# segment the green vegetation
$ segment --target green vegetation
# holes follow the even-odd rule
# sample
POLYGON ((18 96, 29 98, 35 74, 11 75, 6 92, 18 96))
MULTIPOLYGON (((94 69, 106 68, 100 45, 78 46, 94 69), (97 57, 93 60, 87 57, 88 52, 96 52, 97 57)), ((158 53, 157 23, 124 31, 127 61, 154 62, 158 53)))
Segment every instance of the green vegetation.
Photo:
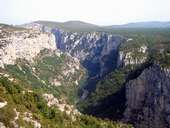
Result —
POLYGON ((37 21, 35 22, 46 26, 52 28, 58 28, 62 29, 66 31, 77 32, 89 32, 102 30, 102 28, 96 25, 90 24, 91 23, 87 23, 80 21, 71 21, 65 22, 61 23, 63 22, 59 22, 43 21, 37 21))
POLYGON ((4 107, 0 109, 0 122, 3 122, 5 126, 9 127, 13 127, 12 120, 13 122, 16 115, 16 114, 14 110, 16 107, 16 109, 19 113, 19 117, 16 121, 19 126, 24 126, 27 128, 33 127, 33 124, 25 122, 23 118, 25 117, 24 114, 25 112, 32 113, 32 119, 38 121, 42 126, 42 128, 105 128, 103 127, 110 128, 131 128, 132 126, 114 122, 98 119, 91 116, 83 115, 79 115, 75 116, 75 119, 72 119, 71 116, 59 111, 56 107, 51 107, 50 109, 47 105, 47 104, 43 98, 41 93, 32 91, 28 91, 28 89, 24 87, 22 81, 20 81, 16 79, 15 82, 11 82, 6 78, 1 76, 0 81, 0 96, 3 100, 8 102, 8 104, 4 107))
MULTIPOLYGON (((73 104, 77 99, 77 91, 79 87, 75 86, 75 81, 81 76, 85 76, 85 71, 81 68, 75 71, 76 73, 73 75, 64 76, 63 73, 64 70, 68 70, 66 66, 71 60, 65 55, 58 56, 54 54, 49 53, 48 50, 44 50, 35 60, 35 63, 29 63, 29 61, 17 59, 16 65, 7 65, 5 72, 9 73, 13 77, 17 80, 14 82, 10 82, 7 78, 1 77, 0 80, 0 102, 8 101, 8 104, 4 108, 0 109, 0 122, 2 122, 9 127, 14 127, 11 123, 16 116, 14 109, 15 108, 21 113, 17 122, 20 126, 33 127, 32 124, 29 124, 23 120, 24 112, 32 113, 34 119, 41 123, 44 128, 130 128, 131 126, 126 125, 116 122, 101 119, 86 115, 77 115, 74 121, 71 116, 70 116, 65 113, 61 112, 55 107, 49 108, 46 102, 41 95, 44 93, 52 93, 55 97, 60 98, 66 100, 68 104, 73 104), (56 79, 61 82, 61 86, 57 86, 53 84, 52 80, 56 79), (27 90, 32 90, 32 92, 27 90)), ((43 24, 50 27, 57 27, 71 31, 85 32, 92 31, 97 31, 99 32, 104 31, 108 33, 125 36, 128 40, 128 38, 134 39, 125 43, 121 46, 120 50, 124 52, 131 52, 133 53, 132 57, 139 59, 146 56, 152 61, 156 61, 158 63, 163 67, 170 67, 170 43, 167 41, 170 41, 170 29, 115 29, 101 28, 97 26, 92 25, 78 22, 79 25, 75 24, 72 22, 61 23, 45 22, 39 21, 43 24), (148 46, 148 54, 143 53, 139 52, 139 48, 143 45, 148 46), (70 29, 70 23, 72 27, 70 29), (166 43, 159 43, 164 42, 166 43)), ((110 73, 106 77, 99 81, 94 92, 90 94, 88 98, 83 101, 79 102, 78 106, 81 111, 84 111, 87 107, 92 106, 101 102, 101 101, 109 96, 114 94, 119 91, 122 87, 126 79, 127 74, 132 70, 136 69, 139 65, 138 64, 136 68, 131 65, 118 69, 110 73)), ((104 112, 100 113, 108 113, 112 110, 109 108, 104 112)), ((12 28, 10 31, 19 30, 23 30, 21 29, 12 28)), ((79 82, 80 85, 85 78, 83 78, 79 82)), ((3 26, 7 28, 9 26, 3 26)))
POLYGON ((112 72, 108 75, 102 80, 100 80, 96 86, 96 88, 94 92, 92 92, 88 98, 82 101, 78 104, 78 108, 82 111, 84 111, 87 107, 98 103, 102 100, 110 95, 111 95, 117 92, 122 86, 125 81, 125 76, 127 72, 126 70, 120 69, 113 72, 112 72))
POLYGON ((77 97, 77 93, 76 92, 78 88, 76 84, 75 86, 75 81, 81 76, 86 75, 82 67, 80 70, 76 70, 75 73, 70 75, 64 76, 63 72, 69 70, 67 66, 66 65, 70 63, 71 59, 67 56, 63 54, 60 57, 54 54, 50 56, 48 55, 48 51, 42 51, 41 55, 38 56, 34 63, 30 63, 25 60, 22 60, 18 59, 16 65, 7 65, 6 70, 15 78, 17 78, 21 80, 28 85, 30 85, 36 90, 40 92, 42 92, 46 91, 53 94, 58 97, 63 98, 68 102, 74 104, 75 101, 77 97), (60 81, 61 85, 57 86, 53 85, 52 81, 53 79, 57 79, 57 81, 60 81))
POLYGON ((149 56, 151 60, 161 65, 161 67, 165 68, 169 68, 170 66, 170 42, 160 42, 162 43, 158 43, 154 45, 153 46, 151 50, 150 48, 150 52, 149 56))
POLYGON ((136 43, 149 44, 153 43, 162 42, 169 41, 170 39, 169 34, 170 36, 170 29, 168 28, 116 28, 118 29, 114 28, 116 29, 111 29, 105 32, 108 32, 112 34, 115 34, 124 36, 128 38, 136 39, 136 43))

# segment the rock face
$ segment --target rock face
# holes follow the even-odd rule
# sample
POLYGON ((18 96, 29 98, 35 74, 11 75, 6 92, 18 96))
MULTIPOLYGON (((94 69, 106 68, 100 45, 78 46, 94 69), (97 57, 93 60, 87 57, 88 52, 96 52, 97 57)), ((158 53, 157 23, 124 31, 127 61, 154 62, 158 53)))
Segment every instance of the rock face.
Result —
POLYGON ((47 101, 47 105, 50 107, 55 106, 57 106, 60 111, 65 112, 67 112, 65 113, 72 116, 77 115, 81 113, 76 109, 76 107, 75 109, 73 105, 71 105, 67 104, 64 100, 60 99, 59 100, 52 95, 54 94, 43 94, 44 99, 47 101))
POLYGON ((14 64, 17 58, 20 58, 25 59, 29 61, 33 61, 33 59, 40 51, 44 49, 55 50, 56 48, 55 42, 55 38, 52 34, 48 33, 42 33, 38 31, 34 31, 32 30, 28 31, 28 30, 19 31, 15 31, 11 32, 3 29, 0 34, 1 38, 0 39, 0 67, 4 68, 4 65, 7 64, 14 64))
POLYGON ((117 50, 119 46, 123 41, 123 37, 119 36, 110 35, 105 33, 91 32, 93 33, 82 33, 62 32, 64 31, 57 29, 52 30, 52 31, 55 35, 56 39, 57 47, 63 51, 64 52, 70 53, 73 56, 77 58, 83 62, 83 61, 87 61, 89 60, 93 62, 91 63, 96 63, 102 60, 103 57, 110 54, 113 50, 117 50))
POLYGON ((125 41, 123 37, 122 36, 112 35, 105 33, 94 32, 84 33, 69 32, 65 32, 59 29, 52 29, 52 33, 54 34, 56 38, 57 48, 64 52, 68 53, 72 56, 78 58, 81 62, 83 66, 87 69, 89 76, 89 81, 86 87, 93 88, 92 85, 95 85, 95 81, 106 75, 108 73, 112 71, 117 67, 118 51, 120 45, 125 41))
POLYGON ((0 102, 0 108, 2 108, 6 106, 7 104, 6 100, 5 102, 0 102))
POLYGON ((44 32, 50 32, 54 34, 55 35, 56 43, 57 48, 61 50, 62 52, 70 54, 72 57, 76 57, 86 69, 87 69, 89 78, 88 78, 86 87, 89 89, 95 88, 92 86, 95 86, 96 82, 107 74, 114 70, 117 66, 119 46, 125 41, 126 41, 124 37, 122 36, 117 35, 113 35, 103 32, 72 32, 64 31, 55 27, 47 26, 43 26, 45 25, 38 23, 34 22, 32 23, 23 25, 24 27, 44 32))
MULTIPOLYGON (((144 63, 147 59, 148 54, 147 47, 145 45, 141 46, 141 47, 128 50, 121 50, 119 51, 118 64, 116 65, 121 66, 134 65, 138 65, 144 63)), ((129 38, 127 41, 128 43, 129 38)))
POLYGON ((137 128, 169 128, 170 126, 170 78, 169 73, 167 69, 162 69, 159 65, 153 64, 152 66, 147 69, 146 69, 140 74, 138 78, 129 81, 126 85, 126 96, 127 100, 126 105, 126 109, 124 114, 125 118, 124 119, 129 122, 133 123, 137 128))

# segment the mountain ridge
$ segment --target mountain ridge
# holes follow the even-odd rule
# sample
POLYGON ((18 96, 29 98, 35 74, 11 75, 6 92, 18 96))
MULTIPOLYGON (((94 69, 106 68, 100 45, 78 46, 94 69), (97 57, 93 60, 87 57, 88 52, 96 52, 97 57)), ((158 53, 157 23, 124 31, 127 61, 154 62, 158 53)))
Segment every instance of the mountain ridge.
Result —
POLYGON ((100 26, 93 24, 81 21, 76 20, 72 20, 72 21, 61 22, 47 21, 36 21, 32 23, 36 23, 44 25, 48 27, 55 28, 61 28, 61 29, 74 31, 77 30, 77 31, 81 30, 85 30, 94 31, 100 29, 100 26))
POLYGON ((137 22, 131 22, 126 24, 116 25, 105 25, 107 26, 102 25, 98 25, 82 21, 76 20, 72 20, 64 22, 51 21, 39 20, 40 21, 35 21, 28 23, 20 25, 17 26, 22 27, 24 27, 32 25, 34 26, 39 25, 45 26, 52 29, 56 28, 61 29, 65 31, 80 32, 96 32, 94 31, 101 32, 110 32, 114 30, 121 29, 154 29, 161 29, 170 28, 170 21, 155 21, 137 22))
POLYGON ((133 22, 121 25, 112 25, 113 28, 166 28, 166 27, 170 28, 170 22, 168 21, 147 21, 143 22, 133 22))
POLYGON ((103 28, 110 28, 108 27, 117 28, 158 28, 162 27, 160 28, 164 27, 162 28, 168 27, 169 29, 170 25, 170 21, 149 21, 133 22, 129 22, 124 24, 116 25, 112 24, 114 25, 99 25, 91 23, 78 20, 72 20, 64 22, 50 21, 45 21, 42 20, 38 21, 34 21, 34 23, 37 23, 44 24, 49 22, 50 23, 56 24, 57 27, 57 24, 69 26, 73 25, 74 28, 76 24, 77 25, 84 25, 84 27, 91 27, 98 28, 96 27, 103 28))

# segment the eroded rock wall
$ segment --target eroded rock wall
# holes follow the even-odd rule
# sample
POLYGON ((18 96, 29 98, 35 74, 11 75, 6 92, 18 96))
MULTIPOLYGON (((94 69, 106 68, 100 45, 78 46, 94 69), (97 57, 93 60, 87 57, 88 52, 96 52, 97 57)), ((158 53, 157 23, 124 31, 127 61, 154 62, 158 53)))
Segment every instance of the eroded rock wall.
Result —
POLYGON ((29 61, 33 61, 33 58, 39 54, 41 50, 47 49, 52 50, 56 50, 55 39, 54 35, 53 35, 49 33, 41 33, 43 32, 29 30, 21 31, 10 32, 6 30, 1 30, 0 37, 1 35, 0 42, 1 46, 0 47, 0 67, 4 68, 4 65, 7 64, 14 64, 16 60, 17 59, 19 58, 28 60, 29 61))
POLYGON ((125 120, 132 123, 138 128, 169 128, 170 126, 170 78, 169 74, 166 69, 161 68, 159 65, 155 64, 144 70, 138 78, 131 80, 126 84, 126 96, 127 100, 126 105, 126 109, 124 114, 125 120))

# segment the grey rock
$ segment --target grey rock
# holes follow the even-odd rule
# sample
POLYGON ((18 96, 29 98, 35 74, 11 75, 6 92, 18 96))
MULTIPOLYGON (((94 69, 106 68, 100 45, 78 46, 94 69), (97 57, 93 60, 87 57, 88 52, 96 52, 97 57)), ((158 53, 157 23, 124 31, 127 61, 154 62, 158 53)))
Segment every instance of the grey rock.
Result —
POLYGON ((129 81, 126 85, 126 96, 127 100, 126 105, 126 109, 124 115, 124 119, 128 122, 133 122, 136 128, 169 128, 170 126, 170 78, 165 69, 161 68, 159 65, 155 64, 149 68, 144 70, 140 76, 136 79, 129 81))
POLYGON ((55 35, 57 48, 64 52, 68 53, 72 56, 78 58, 83 65, 89 72, 89 74, 93 76, 94 77, 99 77, 103 76, 117 67, 117 57, 119 46, 125 41, 124 37, 116 35, 112 35, 107 33, 93 32, 85 33, 69 32, 65 32, 59 29, 54 28, 56 29, 52 29, 52 33, 55 35))

